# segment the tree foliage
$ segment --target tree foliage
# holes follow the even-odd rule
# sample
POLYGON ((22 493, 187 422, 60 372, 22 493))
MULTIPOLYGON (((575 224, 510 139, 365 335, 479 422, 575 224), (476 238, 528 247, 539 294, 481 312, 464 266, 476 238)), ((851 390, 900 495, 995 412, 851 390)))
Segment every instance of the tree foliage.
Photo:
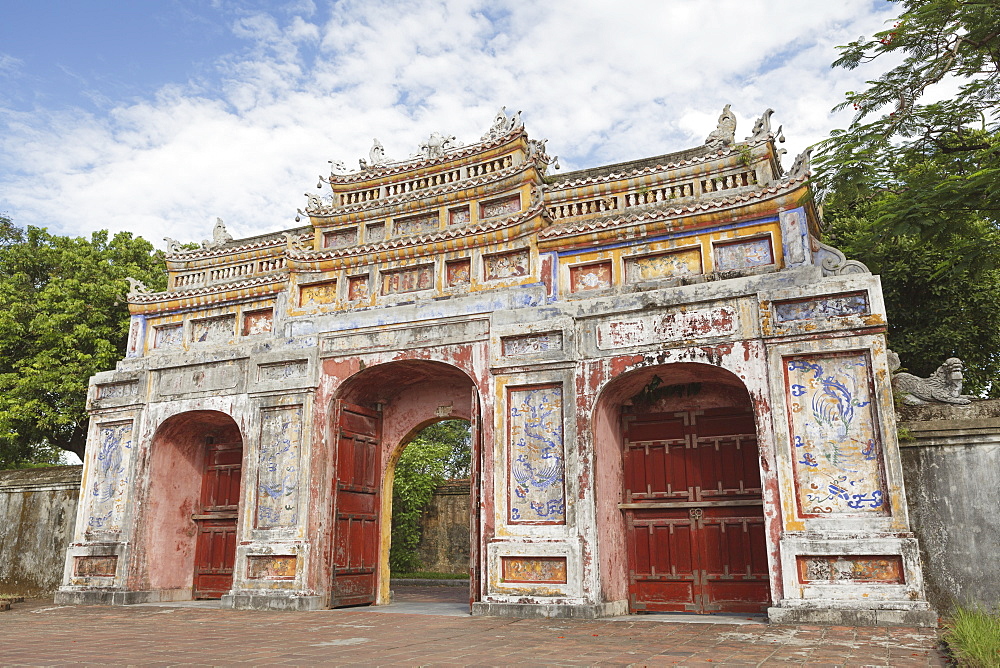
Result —
POLYGON ((966 385, 971 392, 1000 395, 1000 224, 1000 4, 978 0, 891 0, 901 5, 901 14, 890 28, 844 46, 833 65, 853 69, 869 61, 890 62, 892 66, 862 90, 849 92, 839 108, 854 107, 853 123, 819 144, 815 171, 830 241, 882 276, 891 345, 911 372, 927 376, 947 357, 958 356, 967 363, 966 385))
MULTIPOLYGON (((829 240, 849 256, 860 260, 881 276, 889 325, 888 336, 891 348, 898 354, 909 372, 927 377, 947 358, 955 356, 965 360, 965 393, 1000 396, 1000 268, 957 267, 942 275, 939 270, 953 252, 924 242, 916 235, 895 236, 882 234, 870 210, 878 207, 877 201, 868 208, 846 206, 834 193, 826 207, 829 240)), ((997 245, 988 250, 995 255, 991 261, 997 267, 997 245)))
POLYGON ((462 420, 449 420, 432 424, 420 431, 405 448, 396 465, 393 487, 393 508, 390 556, 390 569, 397 572, 413 572, 422 569, 417 552, 421 536, 421 519, 437 487, 448 479, 465 478, 469 476, 471 453, 469 423, 462 420))
POLYGON ((90 239, 54 235, 42 228, 18 228, 6 216, 0 216, 0 468, 58 459, 60 449, 84 455, 88 419, 85 407, 88 378, 96 372, 110 369, 124 356, 128 333, 127 277, 137 278, 155 290, 165 288, 162 256, 146 241, 123 231, 111 237, 107 231, 94 232, 90 239))
POLYGON ((997 228, 1000 212, 1000 5, 993 0, 897 0, 904 10, 892 27, 842 47, 835 65, 851 69, 880 58, 898 63, 861 90, 848 92, 845 101, 835 109, 853 107, 856 116, 847 130, 837 130, 817 147, 816 174, 823 194, 837 190, 842 200, 868 200, 876 205, 870 212, 877 227, 885 234, 916 237, 950 253, 940 269, 991 264, 993 252, 978 241, 984 220, 990 233, 997 228))

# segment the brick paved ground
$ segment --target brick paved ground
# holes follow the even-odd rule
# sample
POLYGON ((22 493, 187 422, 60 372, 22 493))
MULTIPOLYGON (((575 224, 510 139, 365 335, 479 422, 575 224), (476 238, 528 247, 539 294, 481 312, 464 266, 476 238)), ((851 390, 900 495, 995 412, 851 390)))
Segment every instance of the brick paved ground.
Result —
POLYGON ((0 666, 101 665, 167 666, 172 665, 425 665, 448 666, 486 665, 751 666, 944 666, 948 664, 936 649, 937 635, 934 630, 907 628, 875 628, 745 625, 643 621, 526 620, 417 614, 392 614, 361 608, 302 613, 242 611, 189 607, 123 607, 55 606, 50 602, 29 600, 0 615, 0 666))

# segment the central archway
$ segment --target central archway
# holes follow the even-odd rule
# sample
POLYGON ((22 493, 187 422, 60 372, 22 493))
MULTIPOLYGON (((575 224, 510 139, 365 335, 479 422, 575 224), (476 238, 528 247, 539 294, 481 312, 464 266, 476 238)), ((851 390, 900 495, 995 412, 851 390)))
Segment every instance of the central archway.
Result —
MULTIPOLYGON (((479 394, 471 378, 462 370, 449 364, 426 360, 400 360, 381 364, 364 369, 345 380, 337 393, 332 412, 332 442, 336 442, 333 511, 331 606, 390 603, 389 578, 390 521, 392 510, 392 489, 395 466, 404 448, 417 433, 429 424, 446 419, 462 419, 470 422, 472 435, 472 461, 470 505, 470 559, 473 572, 478 565, 479 528, 477 515, 479 443, 479 394)), ((478 579, 474 572, 470 578, 470 600, 479 600, 478 579)))
POLYGON ((628 599, 630 612, 682 611, 701 612, 763 612, 771 601, 759 447, 751 397, 742 381, 730 372, 708 364, 678 363, 641 368, 619 377, 606 386, 598 402, 594 425, 597 449, 599 534, 601 543, 602 584, 609 599, 628 599))

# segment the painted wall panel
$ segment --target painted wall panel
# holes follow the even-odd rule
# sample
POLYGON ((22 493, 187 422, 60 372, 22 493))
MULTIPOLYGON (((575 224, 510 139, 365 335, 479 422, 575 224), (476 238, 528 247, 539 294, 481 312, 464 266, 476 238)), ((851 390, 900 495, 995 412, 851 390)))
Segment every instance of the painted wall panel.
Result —
POLYGON ((508 389, 507 400, 509 469, 508 476, 508 522, 513 523, 530 523, 557 524, 565 522, 565 498, 562 387, 550 385, 508 389))
POLYGON ((98 425, 98 450, 95 456, 90 478, 91 482, 86 492, 87 515, 86 526, 86 533, 121 533, 129 489, 129 472, 132 450, 133 422, 129 420, 124 422, 106 423, 98 425))
POLYGON ((807 517, 839 515, 888 515, 881 442, 873 398, 871 363, 866 351, 809 355, 785 358, 784 362, 796 495, 800 514, 807 517))
POLYGON ((300 406, 269 408, 261 410, 260 447, 257 487, 256 526, 262 528, 293 527, 297 524, 299 517, 299 460, 304 409, 300 406))

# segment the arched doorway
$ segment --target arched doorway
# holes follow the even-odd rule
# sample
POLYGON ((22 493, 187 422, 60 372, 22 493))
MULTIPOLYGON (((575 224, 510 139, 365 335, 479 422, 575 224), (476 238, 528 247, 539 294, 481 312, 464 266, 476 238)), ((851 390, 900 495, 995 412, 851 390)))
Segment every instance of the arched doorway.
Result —
POLYGON ((401 360, 370 367, 355 374, 342 385, 333 406, 332 425, 336 467, 333 477, 333 515, 331 545, 331 607, 390 602, 389 577, 390 522, 394 466, 407 443, 424 426, 443 419, 462 419, 471 422, 472 460, 470 504, 470 560, 473 573, 470 582, 470 601, 478 600, 478 546, 479 542, 478 515, 473 509, 478 508, 479 410, 478 392, 470 377, 457 367, 440 362, 424 360, 401 360))
POLYGON ((156 590, 173 590, 171 598, 213 599, 231 591, 236 549, 243 452, 243 440, 238 426, 232 418, 218 411, 190 411, 169 418, 158 428, 152 442, 152 455, 145 531, 149 588, 156 590))
POLYGON ((604 462, 617 457, 620 473, 599 478, 608 486, 616 485, 618 523, 624 554, 619 555, 628 575, 621 581, 631 612, 682 611, 699 613, 764 611, 770 601, 759 448, 751 398, 742 382, 731 373, 710 365, 685 363, 638 369, 615 380, 605 389, 598 407, 603 413, 603 433, 598 434, 599 448, 604 449, 604 462))

